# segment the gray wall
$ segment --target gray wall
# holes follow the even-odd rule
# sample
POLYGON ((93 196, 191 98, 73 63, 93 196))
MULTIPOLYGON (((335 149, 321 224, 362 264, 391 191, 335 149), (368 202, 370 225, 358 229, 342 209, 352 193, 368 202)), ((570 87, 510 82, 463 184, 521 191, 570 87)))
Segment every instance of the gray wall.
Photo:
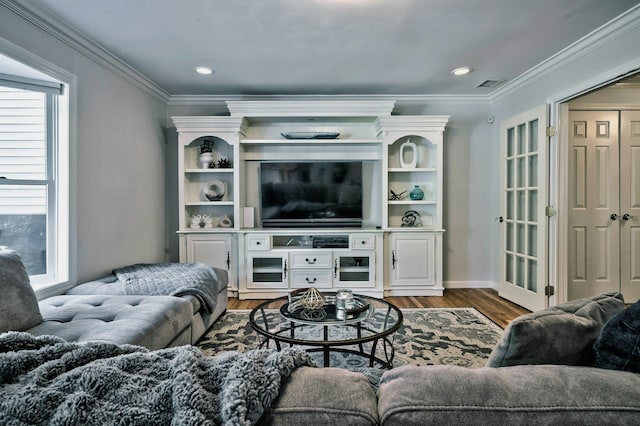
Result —
POLYGON ((72 224, 77 238, 77 261, 72 273, 79 282, 92 279, 109 272, 115 267, 136 262, 156 262, 166 259, 165 169, 166 155, 164 132, 166 103, 142 90, 3 7, 0 7, 0 37, 77 76, 77 120, 73 124, 77 128, 76 159, 76 190, 73 196, 76 222, 72 224))

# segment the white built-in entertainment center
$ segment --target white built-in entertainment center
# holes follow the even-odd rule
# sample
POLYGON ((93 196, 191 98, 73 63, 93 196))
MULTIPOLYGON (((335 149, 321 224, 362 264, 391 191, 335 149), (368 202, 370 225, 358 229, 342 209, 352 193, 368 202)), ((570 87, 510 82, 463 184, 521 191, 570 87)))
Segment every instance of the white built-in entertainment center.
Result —
POLYGON ((172 118, 178 133, 178 169, 180 262, 203 262, 229 271, 230 294, 242 299, 280 297, 297 288, 314 287, 323 290, 349 288, 358 293, 378 297, 393 295, 442 295, 442 257, 443 133, 449 116, 392 115, 394 101, 227 101, 229 116, 178 116, 172 118), (279 210, 278 221, 270 222, 262 218, 279 210), (423 193, 410 195, 417 185, 423 193), (304 176, 300 184, 293 176, 304 176), (344 178, 349 173, 358 175, 344 178))

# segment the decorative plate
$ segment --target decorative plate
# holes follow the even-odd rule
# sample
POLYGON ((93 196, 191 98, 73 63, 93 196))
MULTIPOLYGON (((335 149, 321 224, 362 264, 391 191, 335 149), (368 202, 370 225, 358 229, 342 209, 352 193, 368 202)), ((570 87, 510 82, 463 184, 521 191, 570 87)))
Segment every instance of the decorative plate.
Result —
POLYGON ((280 134, 286 139, 335 139, 341 134, 336 132, 286 132, 280 134))
POLYGON ((206 183, 206 184, 202 189, 202 193, 207 201, 220 201, 224 196, 226 189, 224 182, 218 180, 214 180, 206 183))

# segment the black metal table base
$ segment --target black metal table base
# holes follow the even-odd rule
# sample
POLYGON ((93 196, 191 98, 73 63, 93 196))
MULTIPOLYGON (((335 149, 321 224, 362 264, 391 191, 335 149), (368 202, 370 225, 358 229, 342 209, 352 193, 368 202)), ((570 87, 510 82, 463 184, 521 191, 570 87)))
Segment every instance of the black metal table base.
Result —
MULTIPOLYGON (((323 335, 324 341, 307 341, 304 343, 291 343, 274 338, 264 338, 259 347, 262 348, 269 348, 272 340, 277 351, 282 350, 282 344, 288 344, 289 347, 296 345, 305 347, 313 346, 305 350, 310 353, 323 352, 323 367, 330 367, 330 356, 331 352, 342 353, 347 353, 353 355, 360 356, 369 360, 369 367, 373 367, 377 364, 380 368, 389 369, 393 368, 393 361, 395 354, 395 349, 391 340, 387 337, 376 337, 362 341, 338 345, 328 340, 328 326, 323 326, 323 335), (380 341, 382 341, 384 358, 379 357, 375 355, 380 341), (364 343, 371 343, 371 347, 370 352, 365 348, 364 343), (343 346, 357 346, 358 350, 345 347, 343 346)), ((292 339, 295 338, 295 329, 306 326, 293 326, 280 331, 285 333, 289 332, 292 339)), ((358 327, 358 338, 362 339, 360 327, 358 327)))

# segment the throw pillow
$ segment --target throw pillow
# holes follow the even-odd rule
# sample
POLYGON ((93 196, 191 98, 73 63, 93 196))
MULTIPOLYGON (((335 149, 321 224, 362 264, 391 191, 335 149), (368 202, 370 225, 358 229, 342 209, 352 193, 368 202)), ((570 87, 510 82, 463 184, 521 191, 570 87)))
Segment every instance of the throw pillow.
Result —
POLYGON ((6 248, 0 247, 0 289, 2 296, 0 299, 0 333, 8 331, 24 331, 36 325, 42 321, 38 303, 36 296, 30 284, 29 276, 19 255, 14 251, 6 248))
POLYGON ((492 367, 500 367, 518 365, 549 364, 570 365, 590 365, 593 361, 593 344, 605 323, 612 317, 624 309, 623 296, 619 293, 609 293, 593 297, 574 300, 516 318, 506 328, 499 342, 490 355, 487 366, 492 367))
POLYGON ((628 371, 640 373, 640 300, 615 316, 605 325, 600 335, 594 344, 594 349, 595 355, 594 366, 600 368, 628 371))

